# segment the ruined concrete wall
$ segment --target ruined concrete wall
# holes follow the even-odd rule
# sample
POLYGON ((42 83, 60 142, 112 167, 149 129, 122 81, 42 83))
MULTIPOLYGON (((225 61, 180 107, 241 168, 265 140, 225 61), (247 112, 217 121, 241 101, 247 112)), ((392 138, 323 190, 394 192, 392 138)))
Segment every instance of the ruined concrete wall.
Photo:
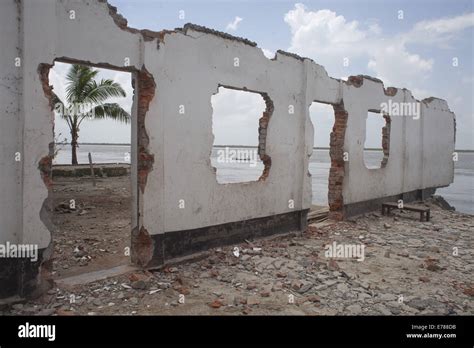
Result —
POLYGON ((225 39, 207 32, 197 31, 190 27, 183 33, 179 32, 165 36, 163 48, 159 50, 159 63, 149 70, 154 75, 157 85, 158 96, 152 103, 158 107, 157 117, 146 120, 150 135, 150 151, 155 154, 155 162, 162 164, 150 173, 144 198, 145 206, 154 206, 157 197, 163 197, 159 201, 162 205, 161 216, 145 214, 144 223, 154 234, 209 226, 307 209, 309 201, 303 202, 302 180, 306 172, 302 160, 307 139, 304 135, 307 110, 304 85, 305 75, 304 64, 299 60, 278 53, 275 60, 268 60, 260 49, 238 40, 225 39), (273 111, 269 119, 266 134, 265 154, 271 158, 271 166, 266 177, 254 182, 233 184, 218 184, 215 172, 210 162, 210 155, 213 143, 211 98, 220 85, 267 94, 273 105, 273 111), (295 106, 295 113, 290 115, 287 108, 290 104, 295 106), (180 104, 185 107, 185 115, 178 114, 180 104), (239 59, 239 67, 234 66, 234 58, 239 59), (180 199, 184 201, 184 209, 179 208, 180 199), (294 208, 290 207, 289 200, 294 200, 294 208))
POLYGON ((363 165, 363 150, 367 112, 390 98, 397 102, 414 100, 409 91, 392 89, 385 91, 381 82, 356 76, 347 82, 330 78, 322 67, 310 60, 279 51, 273 60, 267 59, 255 43, 189 24, 181 30, 158 32, 131 29, 113 7, 102 1, 51 0, 35 1, 6 0, 0 6, 1 62, 14 61, 15 54, 21 57, 21 67, 5 64, 0 65, 1 128, 0 241, 21 242, 39 245, 43 255, 38 264, 30 265, 27 286, 18 280, 7 293, 22 292, 39 284, 39 276, 51 255, 51 230, 49 198, 51 193, 50 158, 54 121, 49 98, 48 72, 55 59, 132 72, 135 91, 132 115, 132 186, 133 202, 132 261, 143 266, 159 265, 170 259, 222 244, 239 242, 246 238, 305 229, 306 214, 311 204, 311 178, 308 172, 308 162, 312 152, 314 131, 309 116, 309 107, 314 100, 334 105, 335 123, 331 137, 331 169, 329 200, 332 217, 341 218, 355 212, 354 205, 422 189, 447 185, 453 181, 454 117, 443 100, 432 99, 421 102, 422 117, 419 121, 405 117, 391 118, 388 161, 382 169, 368 170, 363 165), (237 184, 218 184, 210 159, 213 141, 211 96, 222 86, 260 93, 265 96, 267 109, 261 120, 259 152, 267 167, 259 181, 237 184), (22 156, 20 164, 13 162, 15 149, 20 149, 22 156), (185 114, 178 113, 184 106, 185 114))
MULTIPOLYGON (((19 116, 22 106, 22 78, 21 69, 16 66, 17 58, 21 56, 21 15, 15 1, 0 2, 0 63, 0 192, 0 244, 5 245, 9 243, 19 243, 22 237, 22 188, 21 184, 22 170, 21 154, 22 150, 22 123, 19 116)), ((17 260, 3 257, 0 261, 0 298, 16 294, 18 289, 17 284, 20 265, 17 260)))
MULTIPOLYGON (((51 232, 54 227, 50 220, 51 204, 51 144, 54 140, 53 131, 54 119, 50 103, 50 89, 48 79, 49 69, 56 60, 82 63, 132 71, 142 69, 141 51, 144 44, 142 34, 125 31, 119 28, 109 13, 110 9, 106 3, 94 1, 87 5, 81 1, 22 1, 8 0, 1 3, 0 31, 2 36, 2 62, 0 73, 2 80, 0 97, 2 101, 1 136, 0 140, 2 145, 1 158, 1 223, 0 240, 15 243, 34 245, 39 249, 39 260, 33 263, 29 259, 8 260, 8 269, 20 268, 26 271, 17 274, 17 279, 2 277, 0 288, 9 290, 2 292, 2 297, 16 293, 25 294, 31 289, 41 286, 41 273, 47 272, 51 255, 51 232), (21 152, 21 162, 14 163, 14 151, 21 152), (14 59, 17 55, 21 60, 21 64, 15 68, 14 59)), ((134 213, 136 223, 137 212, 135 208, 134 213)))
MULTIPOLYGON (((431 98, 420 102, 413 97, 410 91, 403 89, 389 89, 385 90, 382 82, 371 78, 363 77, 354 77, 342 85, 342 97, 345 109, 348 113, 348 120, 344 143, 344 151, 348 154, 348 159, 345 163, 345 173, 343 188, 344 205, 353 208, 356 203, 362 203, 385 197, 393 198, 393 196, 418 190, 427 189, 449 185, 454 179, 454 163, 452 157, 454 150, 454 115, 449 109, 445 101, 431 98), (363 154, 366 132, 366 118, 369 110, 381 111, 381 104, 390 102, 394 105, 402 105, 407 102, 413 105, 419 105, 419 115, 409 116, 390 115, 389 155, 385 165, 381 168, 373 169, 367 169, 364 164, 363 154)), ((361 210, 356 208, 353 213, 348 208, 348 216, 361 210)))
POLYGON ((0 176, 0 212, 1 216, 0 227, 0 243, 4 244, 8 241, 15 243, 21 239, 21 221, 22 215, 21 202, 21 187, 22 165, 16 154, 21 151, 22 125, 19 115, 21 111, 22 83, 21 68, 16 66, 16 58, 21 56, 21 16, 17 4, 13 1, 1 2, 0 9, 0 23, 1 27, 0 44, 0 60, 1 64, 0 71, 0 176))

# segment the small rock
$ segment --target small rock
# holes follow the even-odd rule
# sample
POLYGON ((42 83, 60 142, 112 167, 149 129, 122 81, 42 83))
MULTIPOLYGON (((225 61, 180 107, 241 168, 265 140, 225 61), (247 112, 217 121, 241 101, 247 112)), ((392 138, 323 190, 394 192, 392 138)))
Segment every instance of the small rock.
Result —
POLYGON ((328 287, 333 285, 337 283, 337 280, 331 279, 327 280, 325 280, 324 282, 324 286, 325 285, 328 287))
POLYGON ((268 285, 264 286, 262 292, 259 294, 263 297, 270 297, 270 294, 272 290, 273 286, 273 285, 269 284, 271 285, 268 285))
POLYGON ((427 305, 425 301, 420 299, 415 299, 408 301, 406 304, 411 307, 415 308, 419 310, 421 310, 425 309, 427 305))
POLYGON ((320 302, 321 300, 321 298, 317 295, 310 295, 306 297, 306 300, 310 302, 317 303, 315 302, 320 302))
POLYGON ((170 287, 171 285, 170 283, 164 282, 158 282, 157 285, 158 288, 161 289, 166 289, 170 287))
POLYGON ((143 280, 137 280, 132 283, 131 286, 134 289, 143 290, 147 288, 147 283, 143 280))
POLYGON ((474 295, 474 286, 468 288, 465 288, 463 291, 463 293, 469 296, 473 297, 474 295))
POLYGON ((275 267, 278 270, 280 270, 282 266, 283 266, 285 262, 281 260, 277 260, 273 263, 275 267))
POLYGON ((386 229, 390 229, 392 226, 390 224, 386 223, 384 223, 384 228, 386 229))
POLYGON ((56 309, 54 308, 45 308, 47 309, 43 309, 37 313, 39 314, 37 315, 44 316, 49 316, 55 313, 56 311, 56 309))
MULTIPOLYGON (((74 314, 74 312, 70 310, 66 309, 57 309, 56 311, 55 309, 55 314, 59 316, 73 316, 74 314)), ((89 312, 92 313, 94 312, 89 312)), ((89 313, 88 315, 90 315, 89 313)))
POLYGON ((300 289, 296 291, 298 291, 298 293, 303 294, 310 290, 313 286, 313 284, 309 282, 304 282, 300 289))
POLYGON ((303 284, 303 282, 297 279, 291 282, 291 288, 296 291, 300 290, 302 288, 303 284))
POLYGON ((222 305, 223 307, 223 303, 219 300, 217 299, 208 305, 213 308, 217 308, 216 309, 221 307, 222 305))
POLYGON ((327 268, 328 266, 328 269, 332 271, 336 271, 339 270, 339 266, 335 260, 331 259, 328 263, 327 268))
POLYGON ((430 271, 435 272, 441 270, 441 267, 434 263, 429 263, 426 265, 426 269, 430 271))
POLYGON ((336 285, 338 291, 340 291, 344 293, 348 291, 349 289, 347 285, 348 284, 343 283, 339 283, 338 285, 337 283, 337 287, 336 285))
POLYGON ((235 247, 233 250, 233 255, 238 258, 240 255, 240 251, 238 247, 235 247))
POLYGON ((239 305, 243 304, 243 305, 247 304, 247 300, 243 297, 239 296, 235 296, 234 299, 234 305, 239 305))
POLYGON ((388 308, 381 304, 377 304, 376 306, 375 304, 375 308, 382 314, 388 316, 388 315, 392 315, 392 313, 388 308))
POLYGON ((397 300, 397 296, 393 294, 386 293, 379 295, 379 299, 383 301, 393 301, 397 300))
POLYGON ((247 290, 252 290, 257 288, 257 285, 253 282, 251 282, 247 284, 247 290))
POLYGON ((356 315, 361 313, 362 311, 362 310, 361 306, 357 304, 352 304, 354 305, 350 305, 345 308, 345 311, 349 312, 352 315, 356 315))
POLYGON ((18 304, 15 304, 11 307, 15 310, 19 310, 23 309, 24 305, 20 303, 16 303, 18 304))
POLYGON ((251 296, 247 297, 247 305, 251 305, 250 306, 254 305, 258 305, 260 302, 260 301, 257 296, 251 296))

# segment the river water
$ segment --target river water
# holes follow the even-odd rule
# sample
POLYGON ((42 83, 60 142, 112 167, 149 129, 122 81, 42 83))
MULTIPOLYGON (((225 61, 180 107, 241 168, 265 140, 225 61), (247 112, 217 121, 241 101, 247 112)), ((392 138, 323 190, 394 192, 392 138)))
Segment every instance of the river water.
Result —
MULTIPOLYGON (((460 212, 474 214, 474 152, 459 153, 459 159, 455 164, 455 174, 454 183, 447 187, 436 190, 441 195, 460 212)), ((218 182, 234 182, 256 180, 262 172, 263 164, 259 161, 255 162, 243 160, 253 158, 254 149, 243 149, 241 155, 250 150, 250 156, 241 159, 242 163, 223 163, 217 159, 224 153, 222 148, 214 148, 211 157, 211 163, 218 168, 217 173, 218 182)), ((314 150, 309 165, 309 170, 312 176, 313 204, 320 205, 327 205, 327 192, 330 161, 328 150, 314 150)), ((88 153, 91 152, 94 163, 130 163, 130 145, 112 145, 80 145, 78 152, 78 163, 88 164, 88 153)), ((58 152, 54 161, 55 164, 70 164, 71 155, 69 145, 58 145, 58 152)), ((382 159, 382 151, 366 151, 366 162, 369 167, 377 165, 382 159)))

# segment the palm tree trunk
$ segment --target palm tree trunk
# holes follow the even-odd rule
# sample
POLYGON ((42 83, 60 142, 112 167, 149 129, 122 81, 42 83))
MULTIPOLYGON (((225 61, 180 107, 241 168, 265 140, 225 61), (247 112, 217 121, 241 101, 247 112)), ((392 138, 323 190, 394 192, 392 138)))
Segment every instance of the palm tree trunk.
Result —
POLYGON ((72 165, 78 165, 77 156, 77 151, 76 153, 77 146, 78 134, 76 130, 71 130, 71 140, 72 160, 72 165))

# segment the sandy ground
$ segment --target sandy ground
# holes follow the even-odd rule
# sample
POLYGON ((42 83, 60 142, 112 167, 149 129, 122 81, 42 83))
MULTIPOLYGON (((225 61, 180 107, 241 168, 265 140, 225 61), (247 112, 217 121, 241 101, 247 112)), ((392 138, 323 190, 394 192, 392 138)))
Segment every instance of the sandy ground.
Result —
MULTIPOLYGON (((374 212, 343 222, 325 222, 311 225, 306 232, 281 236, 210 250, 199 260, 150 272, 139 271, 83 285, 55 287, 40 299, 15 305, 2 314, 77 315, 355 315, 421 315, 425 314, 474 315, 474 274, 473 270, 474 240, 474 216, 443 210, 430 200, 432 221, 420 222, 416 213, 394 212, 389 218, 374 212), (364 245, 364 260, 358 261, 356 257, 332 258, 326 256, 327 245, 364 245)), ((61 233, 55 237, 56 244, 55 277, 62 277, 126 263, 129 259, 124 254, 124 248, 129 245, 130 217, 130 203, 129 178, 102 179, 94 190, 90 182, 74 179, 62 179, 55 182, 57 212, 55 218, 61 226, 61 233), (72 211, 65 205, 69 199, 76 199, 76 210, 72 211)))
POLYGON ((129 176, 97 179, 96 187, 94 187, 90 178, 55 178, 53 189, 53 200, 55 208, 53 221, 59 230, 52 236, 55 244, 53 267, 55 279, 129 263, 129 258, 126 254, 126 247, 130 247, 131 215, 131 182, 129 176))

